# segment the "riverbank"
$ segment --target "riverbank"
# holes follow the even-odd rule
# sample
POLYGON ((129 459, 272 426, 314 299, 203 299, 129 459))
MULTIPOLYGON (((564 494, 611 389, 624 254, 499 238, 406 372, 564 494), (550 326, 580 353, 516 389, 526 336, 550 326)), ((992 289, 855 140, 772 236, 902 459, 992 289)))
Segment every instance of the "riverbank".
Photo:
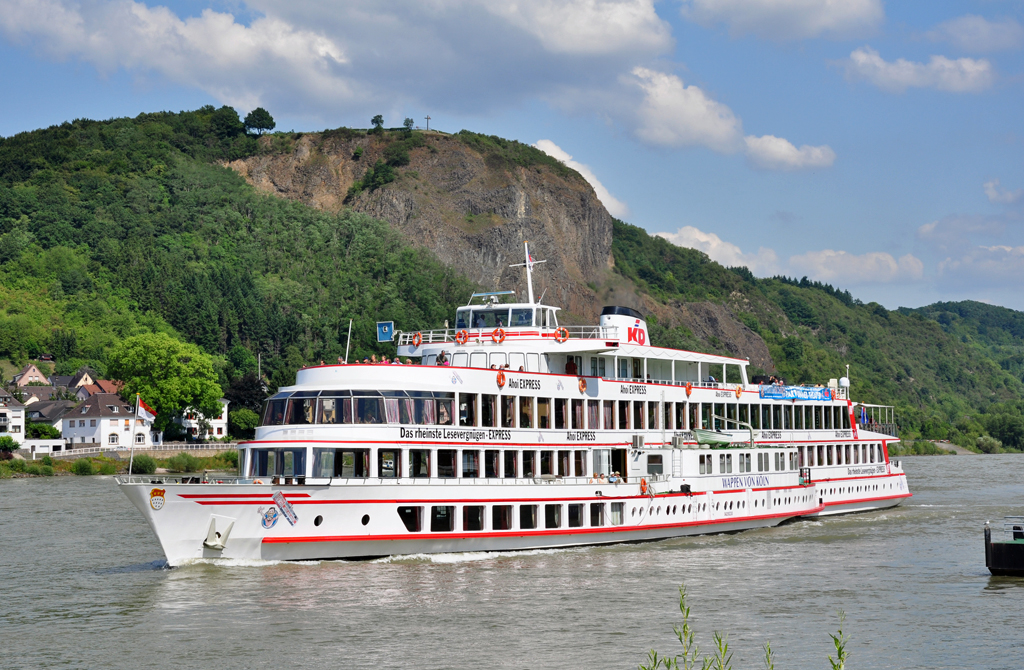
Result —
MULTIPOLYGON (((112 458, 105 455, 80 456, 76 460, 56 459, 46 456, 36 460, 27 460, 17 457, 0 462, 0 479, 128 474, 129 459, 112 458)), ((218 453, 202 456, 196 456, 190 452, 168 453, 164 458, 155 458, 147 454, 136 454, 134 466, 136 474, 182 474, 208 471, 223 472, 237 472, 238 452, 232 448, 218 453)))

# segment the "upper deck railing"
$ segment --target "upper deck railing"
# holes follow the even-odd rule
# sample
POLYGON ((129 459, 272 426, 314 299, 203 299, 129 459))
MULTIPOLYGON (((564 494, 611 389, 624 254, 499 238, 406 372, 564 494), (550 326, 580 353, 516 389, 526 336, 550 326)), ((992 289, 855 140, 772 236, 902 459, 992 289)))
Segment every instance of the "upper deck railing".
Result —
MULTIPOLYGON (((496 329, 482 328, 456 329, 450 328, 420 331, 415 333, 400 333, 398 337, 398 346, 412 346, 414 338, 418 335, 422 338, 422 344, 454 343, 456 335, 465 329, 470 341, 479 340, 490 343, 494 343, 492 335, 496 329)), ((597 326, 560 326, 567 333, 568 339, 598 340, 603 339, 618 340, 617 326, 597 326)), ((550 335, 554 335, 557 329, 551 328, 529 327, 501 327, 507 337, 515 337, 520 331, 539 332, 550 335)))
POLYGON ((388 485, 469 486, 578 485, 638 485, 643 478, 650 485, 669 482, 668 474, 643 474, 633 475, 618 482, 601 481, 592 477, 576 477, 545 475, 534 477, 505 478, 487 477, 455 477, 392 478, 370 477, 317 477, 287 476, 240 477, 232 473, 205 472, 197 475, 119 475, 114 478, 119 484, 206 484, 210 483, 240 485, 303 486, 347 486, 388 485))

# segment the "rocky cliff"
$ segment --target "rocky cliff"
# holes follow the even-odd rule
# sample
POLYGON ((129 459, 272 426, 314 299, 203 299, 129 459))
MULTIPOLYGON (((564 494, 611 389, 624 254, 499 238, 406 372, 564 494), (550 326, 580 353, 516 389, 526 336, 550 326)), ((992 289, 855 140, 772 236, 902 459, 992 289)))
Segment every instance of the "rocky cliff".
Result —
POLYGON ((709 302, 662 304, 613 272, 612 219, 582 176, 528 145, 463 132, 459 134, 386 132, 375 134, 343 129, 291 137, 279 135, 262 139, 262 154, 227 163, 257 189, 303 202, 315 208, 336 212, 346 205, 391 223, 414 243, 432 250, 441 260, 490 290, 516 289, 525 301, 526 289, 522 269, 508 267, 523 260, 523 242, 529 240, 533 258, 547 261, 534 275, 535 296, 564 309, 560 320, 569 323, 593 323, 602 306, 611 303, 633 307, 654 315, 666 326, 684 325, 711 349, 750 359, 753 364, 767 370, 775 369, 764 340, 734 317, 730 307, 709 302), (373 173, 382 171, 395 180, 369 187, 373 173))

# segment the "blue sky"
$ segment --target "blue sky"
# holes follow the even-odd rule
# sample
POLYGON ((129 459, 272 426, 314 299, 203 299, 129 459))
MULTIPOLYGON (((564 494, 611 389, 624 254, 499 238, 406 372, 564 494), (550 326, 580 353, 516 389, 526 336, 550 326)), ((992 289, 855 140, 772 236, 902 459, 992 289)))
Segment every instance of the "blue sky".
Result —
POLYGON ((747 265, 758 275, 810 276, 891 308, 970 298, 1024 310, 1024 104, 1024 4, 1018 0, 888 3, 877 0, 520 0, 516 3, 481 0, 170 2, 161 4, 127 0, 0 0, 0 52, 6 95, 0 98, 0 135, 6 136, 79 117, 102 118, 230 103, 242 113, 261 104, 275 116, 279 129, 314 130, 338 126, 365 127, 376 112, 394 126, 408 116, 443 130, 472 129, 535 144, 585 173, 613 214, 681 245, 699 248, 726 265, 747 265))

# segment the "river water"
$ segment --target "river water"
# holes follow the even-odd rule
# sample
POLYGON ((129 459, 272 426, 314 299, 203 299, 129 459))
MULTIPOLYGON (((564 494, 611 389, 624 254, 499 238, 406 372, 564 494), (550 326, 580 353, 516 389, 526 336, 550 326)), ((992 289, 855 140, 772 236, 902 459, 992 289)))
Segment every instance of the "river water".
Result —
POLYGON ((826 668, 839 608, 846 611, 851 668, 1024 668, 1024 579, 990 577, 983 562, 983 521, 1024 512, 1024 455, 903 458, 914 497, 895 510, 789 524, 773 529, 635 545, 498 555, 448 555, 362 562, 202 564, 167 570, 152 532, 109 477, 0 480, 0 667, 123 668, 635 668, 650 648, 676 653, 678 645, 671 628, 679 621, 677 587, 685 582, 699 643, 709 652, 714 629, 729 633, 735 668, 760 668, 761 643, 770 638, 779 669, 826 668))

